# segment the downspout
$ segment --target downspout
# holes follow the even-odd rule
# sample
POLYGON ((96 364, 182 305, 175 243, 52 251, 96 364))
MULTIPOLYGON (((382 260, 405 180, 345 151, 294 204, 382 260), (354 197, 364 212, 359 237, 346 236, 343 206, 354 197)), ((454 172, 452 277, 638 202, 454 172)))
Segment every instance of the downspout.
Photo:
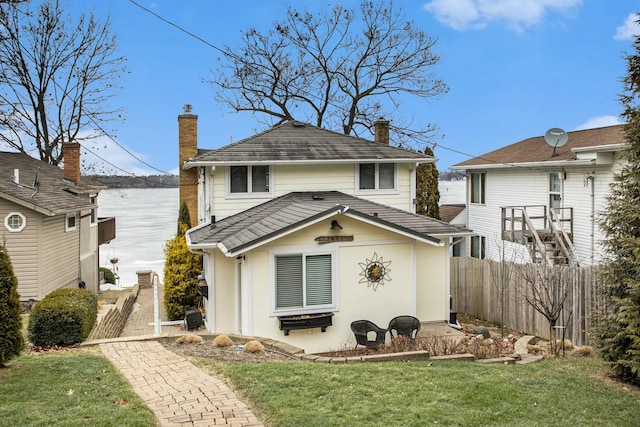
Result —
POLYGON ((416 213, 416 209, 418 201, 417 198, 416 183, 417 179, 416 175, 419 164, 418 162, 411 166, 410 177, 410 185, 411 193, 410 191, 411 209, 411 213, 416 213))
POLYGON ((239 334, 242 335, 243 331, 242 318, 242 277, 243 261, 245 257, 243 254, 236 257, 237 263, 237 296, 238 300, 237 307, 237 326, 239 334))
POLYGON ((590 265, 593 266, 595 259, 595 199, 594 176, 595 172, 586 172, 584 176, 584 187, 591 185, 591 191, 590 195, 591 199, 591 215, 590 246, 590 265))

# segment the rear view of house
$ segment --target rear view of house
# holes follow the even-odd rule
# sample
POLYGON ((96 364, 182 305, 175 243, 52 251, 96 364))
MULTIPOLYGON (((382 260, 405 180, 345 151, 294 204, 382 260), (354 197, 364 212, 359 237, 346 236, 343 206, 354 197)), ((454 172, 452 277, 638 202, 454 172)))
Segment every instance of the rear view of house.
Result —
POLYGON ((598 226, 598 216, 605 207, 610 185, 621 164, 620 153, 626 146, 622 125, 567 132, 565 144, 551 144, 542 136, 530 138, 452 166, 453 170, 465 170, 467 175, 467 224, 477 235, 469 238, 466 255, 482 258, 543 262, 551 264, 596 265, 601 259, 600 241, 602 236, 598 226))
POLYGON ((326 351, 356 344, 350 326, 353 321, 367 319, 385 328, 391 319, 399 315, 412 315, 424 322, 447 322, 450 318, 449 279, 450 244, 453 239, 472 234, 467 229, 415 214, 416 169, 419 164, 436 161, 431 156, 390 146, 388 142, 388 121, 376 122, 376 142, 325 130, 302 122, 286 122, 261 133, 215 150, 197 150, 196 116, 187 111, 179 117, 181 164, 181 200, 191 204, 191 218, 198 218, 198 224, 186 234, 188 248, 204 254, 204 277, 208 285, 205 305, 205 326, 212 332, 253 335, 281 340, 311 352, 326 351))

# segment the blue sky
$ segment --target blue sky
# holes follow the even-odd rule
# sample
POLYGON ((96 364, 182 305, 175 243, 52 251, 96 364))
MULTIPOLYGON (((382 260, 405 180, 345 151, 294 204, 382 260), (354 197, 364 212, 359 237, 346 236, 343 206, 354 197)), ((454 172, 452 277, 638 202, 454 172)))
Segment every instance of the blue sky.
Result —
MULTIPOLYGON (((618 97, 622 89, 620 79, 626 74, 624 53, 632 53, 632 34, 640 32, 633 22, 633 14, 640 11, 638 2, 627 0, 407 0, 400 3, 408 17, 431 36, 439 38, 434 50, 442 57, 434 71, 451 89, 441 98, 402 104, 403 113, 440 126, 435 152, 441 172, 454 164, 523 139, 544 134, 548 128, 559 127, 567 131, 620 123, 621 108, 618 97)), ((182 113, 184 104, 191 104, 198 117, 199 147, 217 148, 265 129, 248 113, 236 114, 215 103, 212 86, 206 83, 220 53, 213 48, 166 23, 127 0, 83 0, 66 7, 69 13, 94 12, 99 18, 109 16, 122 54, 128 58, 128 74, 122 83, 124 88, 113 102, 123 107, 124 123, 115 123, 115 136, 121 145, 154 169, 140 162, 109 140, 100 141, 99 154, 123 170, 137 174, 177 172, 177 116, 182 113)), ((316 9, 335 2, 287 2, 272 0, 227 2, 203 0, 136 0, 139 4, 218 47, 238 45, 242 31, 251 26, 265 30, 284 13, 288 4, 316 9)), ((346 0, 341 3, 349 7, 357 7, 358 1, 346 0)))

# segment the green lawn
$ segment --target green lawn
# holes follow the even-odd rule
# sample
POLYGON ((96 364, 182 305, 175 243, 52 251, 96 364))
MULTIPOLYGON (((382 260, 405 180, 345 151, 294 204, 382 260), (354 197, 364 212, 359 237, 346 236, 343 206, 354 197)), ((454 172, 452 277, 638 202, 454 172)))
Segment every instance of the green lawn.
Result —
POLYGON ((595 359, 548 360, 526 365, 483 364, 466 362, 388 362, 333 365, 318 363, 223 364, 204 359, 193 359, 204 369, 226 377, 246 400, 259 418, 271 426, 283 427, 316 426, 518 426, 638 426, 640 410, 640 391, 607 380, 605 364, 595 359))
MULTIPOLYGON (((613 382, 606 377, 606 365, 596 359, 546 360, 524 366, 443 361, 334 364, 291 362, 273 362, 258 364, 222 363, 206 359, 191 359, 206 370, 227 378, 262 421, 272 427, 301 426, 518 426, 637 426, 640 409, 640 390, 613 382)), ((0 370, 0 425, 59 426, 93 425, 100 426, 154 426, 154 415, 133 392, 128 384, 96 349, 80 350, 71 350, 22 356, 10 362, 9 367, 0 370)))
POLYGON ((0 425, 14 426, 156 426, 156 420, 152 413, 133 391, 128 383, 97 350, 70 350, 29 355, 24 355, 9 362, 6 368, 0 370, 0 425))

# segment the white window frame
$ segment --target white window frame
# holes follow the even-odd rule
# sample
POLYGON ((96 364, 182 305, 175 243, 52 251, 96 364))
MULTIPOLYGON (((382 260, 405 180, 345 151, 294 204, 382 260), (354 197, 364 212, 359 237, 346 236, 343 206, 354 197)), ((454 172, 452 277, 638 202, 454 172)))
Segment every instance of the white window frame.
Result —
POLYGON ((4 224, 6 229, 10 232, 11 232, 15 233, 20 232, 25 228, 27 224, 27 220, 26 218, 22 213, 18 212, 9 212, 5 217, 4 224), (15 216, 19 217, 21 220, 21 224, 19 227, 15 228, 11 226, 11 218, 15 217, 15 216))
POLYGON ((482 205, 486 204, 486 172, 471 172, 469 175, 469 203, 474 204, 482 205), (474 201, 474 184, 476 181, 478 179, 478 183, 479 187, 478 192, 478 196, 479 200, 474 201), (475 175, 477 178, 474 178, 475 175))
POLYGON ((562 208, 563 204, 563 172, 553 172, 549 174, 549 210, 555 207, 562 208), (555 177, 559 186, 559 188, 557 191, 552 188, 552 185, 555 177), (553 199, 556 197, 559 203, 559 206, 553 206, 553 199))
MULTIPOLYGON (((90 214, 90 226, 96 226, 98 222, 97 219, 97 206, 93 208, 92 207, 90 214)), ((97 203, 97 195, 93 195, 88 199, 90 199, 90 203, 94 205, 94 207, 97 203)))
POLYGON ((355 164, 355 195, 363 195, 375 193, 376 194, 398 194, 398 190, 399 168, 397 163, 387 162, 381 162, 377 163, 371 162, 366 162, 362 163, 355 164), (374 178, 374 188, 370 189, 360 189, 360 169, 362 164, 371 164, 375 165, 374 178), (393 176, 394 182, 393 188, 389 188, 381 189, 379 181, 380 179, 380 174, 379 170, 380 164, 393 165, 394 169, 393 176))
POLYGON ((282 250, 270 251, 270 288, 271 294, 270 315, 275 316, 305 314, 309 314, 334 311, 338 311, 338 289, 339 285, 338 280, 338 263, 339 263, 337 251, 295 250, 282 250), (303 257, 303 275, 306 280, 306 275, 304 272, 305 264, 304 259, 309 256, 316 256, 319 255, 327 255, 331 256, 331 287, 331 304, 305 306, 305 294, 306 289, 303 288, 303 307, 277 308, 276 279, 276 258, 287 256, 299 256, 303 257))
POLYGON ((67 214, 65 220, 65 232, 69 232, 73 231, 77 229, 78 222, 78 218, 77 213, 72 213, 74 214, 67 214), (70 226, 69 222, 71 218, 74 218, 74 222, 73 226, 70 226))
POLYGON ((486 237, 478 235, 470 237, 470 257, 481 259, 485 259, 487 254, 486 253, 486 237), (480 254, 474 254, 474 247, 479 244, 478 250, 480 254))
POLYGON ((230 199, 237 198, 269 198, 273 197, 274 191, 274 170, 273 166, 267 165, 230 165, 225 168, 225 196, 230 199), (265 192, 253 192, 251 187, 252 185, 252 168, 255 166, 266 166, 268 169, 268 186, 269 191, 265 192), (247 167, 247 192, 231 192, 231 167, 247 167))

